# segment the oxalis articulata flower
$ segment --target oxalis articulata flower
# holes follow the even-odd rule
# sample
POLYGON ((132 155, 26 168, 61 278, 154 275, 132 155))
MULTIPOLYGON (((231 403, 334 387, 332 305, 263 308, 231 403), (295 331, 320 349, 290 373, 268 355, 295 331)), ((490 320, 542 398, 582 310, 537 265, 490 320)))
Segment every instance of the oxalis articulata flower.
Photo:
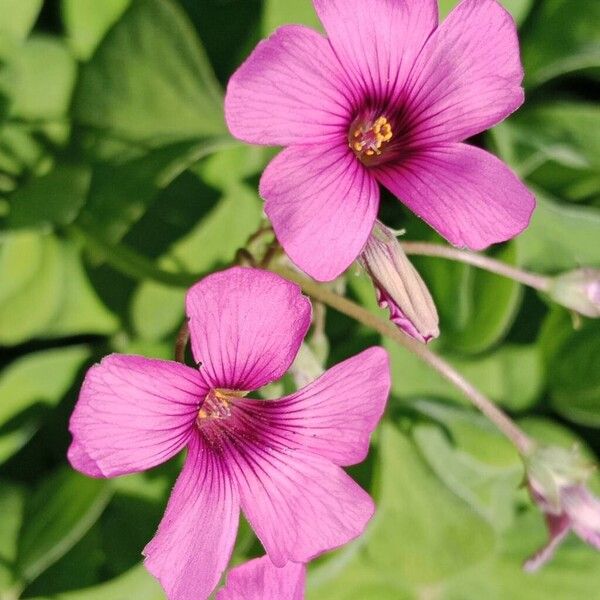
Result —
POLYGON ((327 37, 303 26, 284 26, 260 44, 229 81, 225 103, 227 123, 233 135, 247 142, 287 147, 266 167, 259 189, 266 202, 265 210, 284 249, 297 266, 321 282, 335 278, 355 260, 366 243, 379 210, 379 182, 454 245, 479 250, 517 235, 527 226, 535 204, 533 196, 508 168, 492 154, 460 142, 502 121, 522 104, 524 97, 516 26, 510 14, 495 0, 463 0, 440 26, 436 0, 313 0, 327 37))
POLYGON ((297 286, 272 273, 256 269, 237 267, 208 276, 189 290, 186 300, 192 351, 199 369, 168 361, 113 354, 88 371, 69 426, 74 439, 68 453, 72 466, 92 477, 110 477, 150 469, 187 447, 187 458, 155 537, 144 550, 146 568, 160 580, 170 600, 203 600, 212 592, 228 563, 236 535, 240 507, 255 530, 275 568, 307 561, 360 535, 375 510, 371 498, 340 467, 358 463, 366 457, 371 434, 383 412, 390 385, 387 353, 376 346, 327 370, 321 377, 292 395, 272 401, 249 398, 248 393, 284 376, 295 356, 311 322, 311 305, 297 286))

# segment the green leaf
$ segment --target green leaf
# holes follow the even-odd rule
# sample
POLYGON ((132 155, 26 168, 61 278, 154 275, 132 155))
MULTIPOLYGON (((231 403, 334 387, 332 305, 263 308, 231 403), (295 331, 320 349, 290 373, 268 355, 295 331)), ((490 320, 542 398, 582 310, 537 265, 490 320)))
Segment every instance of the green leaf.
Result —
POLYGON ((23 527, 20 535, 17 562, 17 567, 22 582, 32 581, 61 557, 82 538, 100 516, 113 493, 109 482, 85 477, 65 467, 46 480, 27 503, 23 527))
POLYGON ((494 534, 487 522, 469 508, 467 504, 450 492, 425 465, 411 442, 391 425, 383 425, 379 442, 380 462, 378 501, 378 510, 373 523, 374 532, 367 537, 366 550, 371 560, 383 570, 392 571, 399 577, 419 586, 431 585, 477 564, 494 550, 494 534))
POLYGON ((83 264, 80 250, 74 242, 67 240, 62 243, 62 248, 64 272, 63 297, 57 312, 43 332, 43 337, 65 337, 84 334, 106 335, 114 333, 118 327, 119 321, 102 302, 91 284, 83 264))
MULTIPOLYGON (((543 390, 544 374, 542 362, 538 348, 534 345, 506 345, 480 358, 467 358, 441 353, 444 358, 472 383, 497 402, 512 410, 523 410, 534 404, 543 390)), ((384 345, 390 354, 392 369, 392 393, 403 399, 422 397, 438 397, 462 403, 467 402, 461 392, 444 379, 413 354, 386 339, 384 345)))
POLYGON ((526 84, 530 87, 536 86, 556 77, 584 69, 600 66, 600 29, 597 25, 600 21, 600 2, 585 2, 578 4, 576 11, 571 0, 545 0, 540 3, 530 29, 522 40, 522 53, 526 76, 526 84))
MULTIPOLYGON (((521 302, 522 288, 518 283, 483 270, 467 267, 463 265, 451 266, 441 259, 429 259, 424 265, 424 274, 429 284, 441 317, 442 340, 448 348, 462 353, 475 354, 485 351, 502 339, 514 321, 521 302)), ((508 244, 493 257, 509 264, 515 264, 517 254, 514 245, 508 244)))
POLYGON ((56 406, 71 387, 77 374, 89 356, 89 349, 84 346, 72 346, 67 348, 47 350, 32 353, 16 360, 2 371, 0 379, 0 396, 3 400, 0 404, 0 464, 22 447, 31 437, 39 427, 44 408, 56 406))
POLYGON ((86 165, 62 163, 57 165, 49 174, 36 178, 18 189, 10 198, 10 210, 8 221, 9 227, 51 227, 55 225, 65 225, 71 223, 77 216, 86 199, 90 181, 90 169, 86 165))
POLYGON ((158 582, 146 570, 141 564, 122 575, 101 585, 47 597, 39 597, 32 600, 133 600, 139 598, 145 600, 166 600, 158 582))
POLYGON ((0 21, 0 34, 8 34, 16 38, 21 39, 26 38, 33 26, 37 18, 42 6, 43 0, 0 0, 0 13, 3 17, 0 21))
POLYGON ((549 384, 553 407, 565 417, 572 421, 587 426, 600 427, 600 326, 597 322, 593 322, 587 327, 579 331, 575 331, 567 338, 553 357, 549 371, 549 384))
POLYGON ((204 52, 190 24, 178 6, 170 0, 133 0, 130 7, 103 40, 90 62, 83 67, 75 96, 73 110, 74 117, 80 124, 94 129, 107 136, 151 146, 163 145, 179 140, 195 140, 226 133, 222 110, 222 96, 204 52))
MULTIPOLYGON (((534 0, 500 0, 502 5, 510 12, 517 23, 518 24, 522 23, 530 11, 534 0)), ((458 4, 459 0, 440 0, 439 5, 441 18, 445 18, 454 7, 458 4)))
POLYGON ((266 0, 263 15, 263 33, 265 36, 269 35, 278 27, 288 24, 300 24, 308 26, 318 30, 323 30, 311 0, 295 0, 291 2, 288 0, 266 0))
POLYGON ((577 207, 559 204, 537 190, 537 206, 530 225, 515 241, 518 250, 519 264, 534 271, 551 273, 576 268, 580 266, 593 266, 600 265, 600 244, 597 243, 600 238, 600 215, 597 209, 586 207, 577 207))
MULTIPOLYGON (((241 185, 232 189, 221 199, 216 207, 187 235, 175 244, 168 254, 161 260, 161 264, 196 273, 208 272, 227 265, 233 260, 236 250, 244 245, 250 234, 257 229, 261 221, 262 209, 256 194, 247 187, 241 185)), ((132 316, 135 329, 144 339, 159 340, 179 327, 183 320, 183 314, 185 290, 172 288, 155 282, 144 282, 139 286, 134 295, 132 307, 132 316)))
POLYGON ((50 121, 60 119, 67 113, 76 78, 76 63, 65 44, 58 39, 44 36, 35 36, 26 41, 15 57, 11 67, 15 72, 14 85, 11 91, 12 101, 11 116, 27 120, 41 120, 50 121))
POLYGON ((111 26, 118 21, 131 2, 131 0, 103 0, 99 2, 95 0, 62 0, 62 14, 69 43, 76 56, 83 60, 89 59, 111 26))
POLYGON ((14 345, 25 341, 42 333, 58 310, 62 299, 64 275, 61 246, 54 236, 25 232, 6 235, 0 245, 0 344, 14 345))
POLYGON ((0 481, 0 597, 3 597, 3 592, 9 590, 14 584, 14 567, 17 556, 17 549, 19 530, 21 526, 25 500, 25 492, 22 488, 6 481, 0 481))

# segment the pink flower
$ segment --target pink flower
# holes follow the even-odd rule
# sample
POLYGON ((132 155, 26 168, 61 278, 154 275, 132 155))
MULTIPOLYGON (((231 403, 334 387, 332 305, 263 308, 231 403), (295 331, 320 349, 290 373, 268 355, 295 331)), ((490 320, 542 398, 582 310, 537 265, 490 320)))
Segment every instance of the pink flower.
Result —
POLYGON ((217 600, 304 600, 306 569, 305 565, 297 563, 289 563, 281 568, 276 568, 266 555, 260 558, 252 560, 231 570, 227 577, 227 585, 217 595, 217 600))
POLYGON ((234 136, 251 143, 287 146, 264 171, 260 186, 266 212, 284 249, 297 266, 318 280, 332 280, 348 267, 364 247, 379 209, 379 182, 453 244, 478 250, 517 235, 527 226, 536 201, 504 163, 483 150, 459 142, 500 122, 523 103, 522 72, 516 29, 511 16, 494 0, 463 0, 439 27, 436 0, 313 0, 328 37, 302 26, 284 26, 260 44, 229 81, 226 99, 226 119, 234 136))
POLYGON ((552 558, 557 548, 571 530, 584 541, 600 550, 600 501, 590 493, 585 483, 593 471, 592 465, 581 455, 577 446, 568 450, 561 447, 549 446, 539 446, 526 458, 527 478, 531 497, 544 513, 550 536, 548 543, 524 564, 524 570, 532 572, 538 569, 552 558))
POLYGON ((537 570, 552 558, 557 548, 568 533, 572 531, 589 544, 600 550, 600 501, 590 493, 586 486, 582 484, 564 487, 560 491, 560 505, 557 509, 547 502, 545 498, 532 489, 532 496, 544 512, 550 537, 548 543, 524 564, 525 570, 532 572, 537 570))
POLYGON ((370 435, 382 414, 390 386, 387 354, 375 346, 335 366, 305 388, 275 402, 247 398, 247 394, 283 376, 297 353, 311 321, 311 305, 296 286, 271 273, 254 269, 234 268, 207 277, 189 290, 186 302, 193 355, 201 368, 193 369, 180 363, 113 354, 88 371, 69 427, 74 438, 68 455, 73 467, 93 477, 111 477, 148 469, 165 461, 187 446, 187 460, 175 486, 157 533, 144 550, 148 570, 159 579, 171 600, 200 600, 209 596, 227 565, 235 539, 241 507, 276 567, 283 567, 289 562, 305 562, 360 535, 375 510, 371 499, 340 467, 361 462, 367 454, 370 435))

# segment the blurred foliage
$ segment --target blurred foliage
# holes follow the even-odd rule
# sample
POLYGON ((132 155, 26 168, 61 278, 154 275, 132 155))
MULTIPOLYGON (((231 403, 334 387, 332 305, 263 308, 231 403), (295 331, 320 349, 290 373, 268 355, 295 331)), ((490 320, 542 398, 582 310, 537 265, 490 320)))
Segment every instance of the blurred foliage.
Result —
MULTIPOLYGON (((256 179, 274 152, 236 144, 227 134, 222 111, 223 85, 257 40, 287 21, 319 27, 309 0, 0 0, 0 593, 0 599, 109 600, 160 600, 163 592, 139 564, 141 550, 155 530, 177 472, 179 459, 151 472, 108 482, 89 480, 66 466, 67 424, 85 368, 111 350, 169 358, 182 319, 185 284, 192 277, 226 266, 263 218, 256 179)), ((365 537, 311 565, 308 597, 314 600, 475 600, 596 598, 600 582, 600 556, 571 537, 540 575, 524 575, 519 564, 545 540, 544 522, 521 487, 522 469, 515 451, 453 389, 412 356, 342 316, 326 314, 331 364, 373 343, 384 343, 391 353, 394 382, 389 414, 379 431, 369 461, 351 471, 374 494, 380 508, 365 537)), ((539 205, 529 229, 516 240, 492 251, 499 259, 546 273, 600 263, 600 115, 598 86, 600 69, 600 3, 568 0, 503 0, 520 26, 528 101, 518 113, 477 141, 504 158, 536 192, 539 205)), ((440 309, 442 335, 434 348, 541 439, 569 445, 577 441, 596 455, 600 450, 600 326, 588 321, 575 330, 569 314, 540 296, 496 276, 436 259, 416 259, 440 309)), ((437 239, 429 230, 389 198, 382 205, 382 219, 416 239, 437 239)), ((348 294, 378 313, 369 280, 352 272, 347 275, 348 294)), ((237 562, 261 552, 248 526, 243 526, 234 557, 237 562)), ((441 0, 442 16, 457 2, 441 0)))

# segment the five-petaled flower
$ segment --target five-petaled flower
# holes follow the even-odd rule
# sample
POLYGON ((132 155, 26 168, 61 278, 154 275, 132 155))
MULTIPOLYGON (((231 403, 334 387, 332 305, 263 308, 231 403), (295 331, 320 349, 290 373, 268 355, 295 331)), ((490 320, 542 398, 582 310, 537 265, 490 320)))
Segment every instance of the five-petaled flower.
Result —
POLYGON ((500 160, 480 149, 460 142, 502 121, 523 103, 522 72, 515 23, 496 0, 463 0, 439 27, 436 0, 313 0, 328 37, 302 26, 284 26, 258 46, 230 80, 226 97, 226 119, 233 135, 250 143, 287 146, 264 171, 260 186, 266 210, 282 246, 297 266, 318 280, 334 279, 354 261, 367 241, 379 208, 379 182, 453 244, 478 250, 513 237, 527 226, 535 204, 532 194, 500 160))
POLYGON ((240 506, 276 568, 291 562, 303 563, 360 535, 374 512, 373 501, 340 467, 362 462, 368 450, 370 435, 382 414, 390 386, 388 359, 384 349, 374 347, 329 369, 320 378, 291 395, 272 402, 250 398, 246 394, 282 377, 297 353, 311 321, 311 305, 296 285, 266 271, 236 267, 205 278, 188 291, 186 302, 192 349, 199 370, 174 362, 113 354, 88 371, 69 426, 74 439, 68 453, 73 467, 95 477, 111 477, 148 469, 165 461, 187 446, 187 460, 174 488, 158 532, 144 550, 147 569, 159 579, 171 600, 201 600, 211 594, 228 562, 235 539, 240 506))

